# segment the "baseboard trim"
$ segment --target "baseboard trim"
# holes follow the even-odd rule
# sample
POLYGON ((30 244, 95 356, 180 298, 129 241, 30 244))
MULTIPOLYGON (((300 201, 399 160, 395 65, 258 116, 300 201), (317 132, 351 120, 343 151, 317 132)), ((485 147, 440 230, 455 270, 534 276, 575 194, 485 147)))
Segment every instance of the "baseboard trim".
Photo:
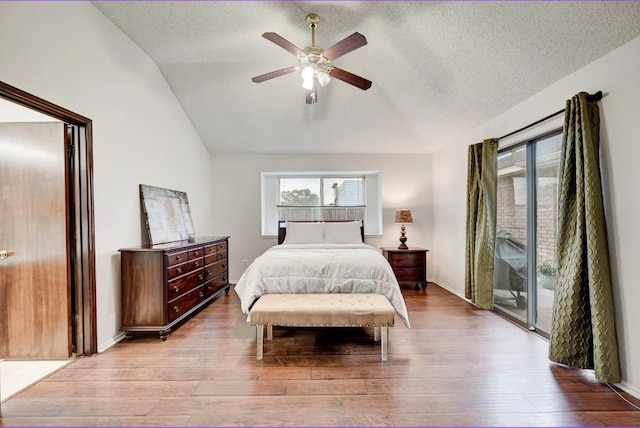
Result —
POLYGON ((448 291, 453 294, 470 303, 472 302, 470 300, 465 298, 464 295, 457 290, 454 289, 439 281, 435 280, 429 280, 429 282, 433 283, 448 291))
POLYGON ((98 353, 103 352, 125 338, 125 333, 120 331, 117 335, 110 340, 98 346, 98 353))

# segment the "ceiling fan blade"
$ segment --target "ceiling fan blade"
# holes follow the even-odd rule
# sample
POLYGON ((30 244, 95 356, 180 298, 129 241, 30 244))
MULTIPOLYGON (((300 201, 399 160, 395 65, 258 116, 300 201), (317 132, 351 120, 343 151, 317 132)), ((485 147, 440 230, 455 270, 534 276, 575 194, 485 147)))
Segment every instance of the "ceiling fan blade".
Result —
POLYGON ((259 83, 278 77, 297 71, 298 67, 297 66, 293 66, 278 70, 258 76, 252 78, 252 82, 259 83))
POLYGON ((356 75, 336 67, 332 67, 329 72, 330 76, 343 81, 359 88, 363 90, 366 90, 370 88, 373 82, 356 75))
POLYGON ((279 35, 273 32, 267 32, 262 35, 263 37, 279 46, 297 56, 304 56, 305 52, 290 42, 279 35))
POLYGON ((323 55, 327 60, 331 61, 345 54, 363 46, 367 44, 367 39, 361 34, 356 32, 333 45, 324 51, 323 55))

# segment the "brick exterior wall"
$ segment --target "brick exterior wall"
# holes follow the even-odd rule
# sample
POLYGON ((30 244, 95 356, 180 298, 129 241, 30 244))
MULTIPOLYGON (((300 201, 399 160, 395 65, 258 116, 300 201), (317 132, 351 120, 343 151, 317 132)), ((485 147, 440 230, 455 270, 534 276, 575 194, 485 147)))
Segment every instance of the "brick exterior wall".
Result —
MULTIPOLYGON (((539 178, 537 192, 537 238, 538 258, 554 258, 557 227, 557 176, 558 172, 557 163, 553 162, 548 166, 538 168, 537 173, 539 178)), ((500 177, 498 181, 498 194, 497 220, 498 228, 504 229, 524 244, 526 244, 526 194, 524 170, 500 177)), ((511 155, 508 162, 500 162, 500 168, 504 168, 510 165, 515 165, 519 162, 524 164, 524 151, 511 155)))

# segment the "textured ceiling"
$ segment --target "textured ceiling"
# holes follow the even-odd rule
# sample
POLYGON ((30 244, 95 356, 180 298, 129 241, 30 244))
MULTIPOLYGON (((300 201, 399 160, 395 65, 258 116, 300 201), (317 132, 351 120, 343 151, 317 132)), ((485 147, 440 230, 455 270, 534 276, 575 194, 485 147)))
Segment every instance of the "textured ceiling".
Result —
POLYGON ((640 35, 640 2, 198 2, 131 2, 92 2, 96 7, 153 58, 211 153, 429 153, 437 150, 450 139, 491 119, 562 78, 640 35), (311 45, 311 33, 304 17, 315 12, 322 18, 316 33, 316 45, 326 48, 356 31, 366 36, 368 44, 335 60, 332 64, 374 82, 367 92, 335 79, 326 87, 319 89, 317 105, 307 105, 298 72, 258 84, 251 82, 252 77, 297 64, 295 56, 260 36, 265 32, 274 32, 301 48, 311 45))

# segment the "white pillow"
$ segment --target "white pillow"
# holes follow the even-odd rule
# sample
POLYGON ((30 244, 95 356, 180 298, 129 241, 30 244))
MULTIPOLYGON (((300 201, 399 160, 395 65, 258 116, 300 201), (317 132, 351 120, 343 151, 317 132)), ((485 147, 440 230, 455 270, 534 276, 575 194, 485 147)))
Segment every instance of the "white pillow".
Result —
POLYGON ((323 227, 322 223, 316 222, 312 223, 286 222, 286 235, 283 244, 319 244, 324 242, 323 235, 323 227))
POLYGON ((353 221, 351 222, 330 222, 324 223, 324 242, 330 244, 359 244, 363 243, 361 232, 361 221, 353 221))

